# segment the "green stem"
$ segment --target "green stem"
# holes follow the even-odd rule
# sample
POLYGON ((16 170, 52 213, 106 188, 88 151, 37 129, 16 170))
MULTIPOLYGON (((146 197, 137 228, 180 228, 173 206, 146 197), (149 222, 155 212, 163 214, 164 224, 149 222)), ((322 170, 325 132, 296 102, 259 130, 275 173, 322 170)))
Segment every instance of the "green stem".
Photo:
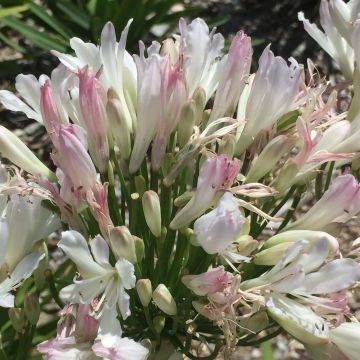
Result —
POLYGON ((124 221, 121 215, 117 197, 116 196, 115 189, 113 184, 109 184, 109 207, 111 218, 115 225, 116 226, 120 225, 124 225, 124 221))
POLYGON ((261 343, 260 347, 261 347, 262 356, 263 360, 275 360, 273 355, 272 346, 270 342, 271 341, 266 341, 262 343, 261 343))
POLYGON ((54 282, 53 274, 51 269, 47 269, 45 272, 45 276, 47 280, 49 287, 49 289, 51 293, 54 300, 58 306, 62 309, 64 306, 64 304, 60 298, 54 282))
POLYGON ((316 199, 318 200, 322 197, 323 183, 323 176, 326 165, 326 163, 322 165, 321 166, 316 177, 315 184, 315 191, 316 199))
POLYGON ((115 153, 114 149, 112 149, 111 152, 111 158, 115 165, 115 169, 120 181, 121 186, 121 190, 122 194, 125 198, 125 200, 129 208, 131 205, 131 197, 128 189, 126 185, 125 179, 122 172, 120 165, 115 153))
POLYGON ((288 224, 296 210, 301 198, 301 193, 303 192, 299 189, 298 188, 297 194, 294 196, 293 201, 283 221, 280 225, 276 233, 279 233, 282 229, 286 227, 287 223, 288 224))
POLYGON ((324 192, 327 191, 330 185, 331 180, 333 171, 334 170, 335 162, 336 161, 332 161, 330 164, 329 169, 327 173, 326 184, 325 182, 324 192))

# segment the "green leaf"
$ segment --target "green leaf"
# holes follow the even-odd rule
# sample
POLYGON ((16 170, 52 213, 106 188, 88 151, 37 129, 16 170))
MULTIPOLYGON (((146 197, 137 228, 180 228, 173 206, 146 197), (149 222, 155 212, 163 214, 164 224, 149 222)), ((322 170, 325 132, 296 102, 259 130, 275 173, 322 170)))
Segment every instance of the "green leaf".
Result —
POLYGON ((2 8, 0 8, 0 18, 12 15, 16 15, 27 10, 29 6, 25 5, 20 5, 22 6, 17 6, 2 8))
POLYGON ((24 23, 24 22, 12 17, 7 17, 2 19, 2 22, 6 25, 17 31, 34 44, 44 49, 49 50, 56 50, 62 52, 66 51, 68 47, 68 43, 63 39, 49 34, 45 34, 44 32, 40 32, 37 28, 24 23))
POLYGON ((21 53, 25 53, 27 51, 24 48, 12 40, 4 34, 1 31, 0 33, 0 40, 4 41, 3 42, 17 51, 21 53))
POLYGON ((89 14, 82 10, 78 7, 69 1, 63 0, 58 0, 56 3, 57 8, 60 10, 69 17, 72 21, 80 26, 84 29, 89 30, 90 28, 91 16, 90 18, 89 14))
POLYGON ((297 110, 293 110, 283 115, 277 122, 277 126, 278 130, 283 130, 287 128, 295 123, 300 114, 301 113, 297 110))
POLYGON ((39 6, 34 3, 30 2, 32 3, 29 3, 28 7, 30 11, 58 33, 66 39, 68 40, 72 35, 63 25, 62 23, 52 16, 51 16, 44 10, 39 6))

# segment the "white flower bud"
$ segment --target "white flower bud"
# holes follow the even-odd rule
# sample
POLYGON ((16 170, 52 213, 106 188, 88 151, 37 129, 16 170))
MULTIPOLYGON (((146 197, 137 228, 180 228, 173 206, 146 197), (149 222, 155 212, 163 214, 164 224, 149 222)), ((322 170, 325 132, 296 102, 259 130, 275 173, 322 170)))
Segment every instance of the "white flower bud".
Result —
POLYGON ((111 229, 109 239, 110 237, 110 242, 111 248, 115 255, 117 259, 125 258, 133 264, 137 262, 135 247, 135 242, 129 230, 126 226, 119 226, 111 229))
POLYGON ((139 279, 136 284, 136 289, 141 303, 144 307, 148 306, 151 300, 152 296, 152 285, 150 280, 148 279, 139 279))
POLYGON ((156 305, 165 313, 169 315, 173 316, 177 314, 177 307, 175 302, 170 292, 167 287, 163 284, 159 284, 153 293, 153 299, 156 305))
POLYGON ((154 236, 159 237, 161 234, 161 215, 160 202, 158 194, 151 190, 144 192, 142 199, 142 202, 145 219, 147 224, 154 236))

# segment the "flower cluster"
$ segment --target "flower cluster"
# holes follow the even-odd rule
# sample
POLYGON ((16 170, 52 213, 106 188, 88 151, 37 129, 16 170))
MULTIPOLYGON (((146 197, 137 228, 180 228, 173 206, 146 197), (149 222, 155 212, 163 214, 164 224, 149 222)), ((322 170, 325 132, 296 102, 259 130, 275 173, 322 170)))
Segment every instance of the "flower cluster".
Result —
POLYGON ((99 46, 74 37, 70 43, 74 55, 52 52, 61 62, 49 76, 17 75, 15 87, 19 96, 4 90, 0 90, 0 102, 9 110, 20 111, 44 126, 52 143, 51 164, 44 165, 22 141, 4 127, 0 127, 0 152, 5 159, 0 169, 0 306, 8 309, 10 322, 3 326, 0 312, 0 356, 11 359, 14 343, 19 343, 16 359, 27 358, 33 343, 45 359, 80 359, 141 360, 158 353, 162 356, 195 356, 197 344, 205 344, 212 352, 211 359, 220 354, 228 360, 239 347, 261 343, 284 331, 302 343, 314 359, 357 359, 360 348, 360 327, 349 302, 349 291, 357 286, 360 279, 358 240, 351 249, 343 246, 340 234, 345 223, 360 213, 359 155, 360 149, 359 67, 360 61, 360 9, 357 1, 322 0, 320 12, 323 33, 300 14, 306 30, 335 60, 347 80, 342 86, 354 91, 347 112, 337 109, 337 95, 319 75, 311 60, 305 68, 292 58, 287 61, 273 54, 269 45, 264 50, 254 71, 251 39, 241 31, 235 35, 226 54, 223 37, 199 18, 187 23, 183 18, 178 25, 181 33, 146 48, 140 41, 138 55, 130 55, 126 49, 127 34, 131 29, 131 19, 117 40, 113 25, 107 22, 102 31, 99 46), (59 315, 56 337, 50 339, 43 334, 54 323, 55 313, 59 315), (54 232, 61 236, 47 245, 46 239, 54 232), (305 214, 300 207, 306 200, 312 205, 305 214))

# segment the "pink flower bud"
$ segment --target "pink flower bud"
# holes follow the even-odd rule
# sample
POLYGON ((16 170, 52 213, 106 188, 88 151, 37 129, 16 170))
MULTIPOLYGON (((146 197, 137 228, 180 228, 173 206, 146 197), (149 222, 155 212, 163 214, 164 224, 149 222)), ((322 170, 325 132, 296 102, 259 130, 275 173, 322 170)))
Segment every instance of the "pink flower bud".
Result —
POLYGON ((87 67, 79 71, 79 97, 81 110, 84 121, 84 125, 86 129, 89 143, 89 150, 94 161, 100 172, 104 172, 107 168, 109 157, 109 148, 107 136, 107 127, 106 106, 107 98, 105 90, 102 86, 96 75, 92 75, 87 67))

